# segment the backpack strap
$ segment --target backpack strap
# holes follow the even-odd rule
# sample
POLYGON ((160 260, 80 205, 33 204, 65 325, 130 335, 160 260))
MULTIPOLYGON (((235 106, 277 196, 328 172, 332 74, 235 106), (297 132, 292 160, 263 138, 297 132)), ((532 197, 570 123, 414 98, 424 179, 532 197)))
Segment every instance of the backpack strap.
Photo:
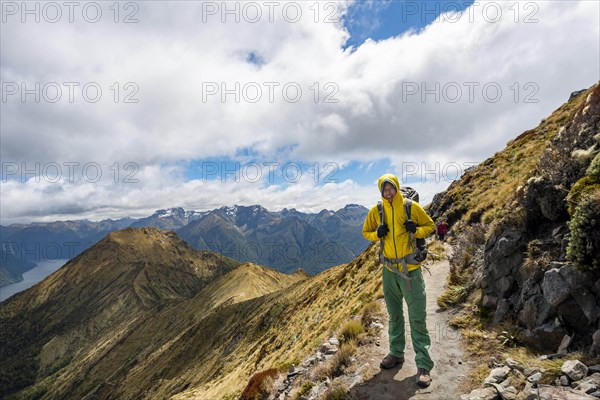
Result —
POLYGON ((404 198, 404 208, 407 220, 410 220, 411 218, 411 212, 412 204, 412 200, 408 198, 404 198))
MULTIPOLYGON (((411 220, 411 210, 413 201, 411 199, 405 198, 404 201, 404 209, 406 216, 406 221, 411 220)), ((413 233, 409 233, 409 237, 410 239, 408 243, 408 248, 410 251, 411 245, 414 253, 417 251, 416 240, 413 233)))
MULTIPOLYGON (((377 205, 379 213, 380 221, 380 225, 385 223, 385 218, 382 201, 378 201, 377 205)), ((380 258, 381 260, 383 256, 383 246, 384 246, 383 242, 383 238, 384 237, 380 238, 380 248, 379 252, 380 258)))

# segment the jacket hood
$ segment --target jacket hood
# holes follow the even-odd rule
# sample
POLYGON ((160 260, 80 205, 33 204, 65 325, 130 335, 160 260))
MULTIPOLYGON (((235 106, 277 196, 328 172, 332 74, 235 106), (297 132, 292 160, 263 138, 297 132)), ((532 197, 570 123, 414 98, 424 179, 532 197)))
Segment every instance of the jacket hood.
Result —
POLYGON ((395 186, 396 190, 396 197, 400 192, 400 186, 398 178, 395 175, 391 174, 383 174, 378 180, 378 185, 379 191, 382 197, 383 197, 383 187, 386 182, 388 182, 395 186))

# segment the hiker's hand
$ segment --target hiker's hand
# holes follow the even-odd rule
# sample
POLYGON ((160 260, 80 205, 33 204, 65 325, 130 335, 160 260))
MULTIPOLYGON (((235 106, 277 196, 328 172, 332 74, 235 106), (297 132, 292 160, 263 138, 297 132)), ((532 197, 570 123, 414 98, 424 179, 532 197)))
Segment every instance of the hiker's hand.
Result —
POLYGON ((389 231, 387 224, 382 224, 378 226, 377 230, 377 234, 378 238, 382 238, 382 237, 386 236, 389 231))
POLYGON ((411 220, 409 220, 405 222, 404 225, 407 231, 411 233, 415 233, 417 229, 417 227, 415 223, 411 220))

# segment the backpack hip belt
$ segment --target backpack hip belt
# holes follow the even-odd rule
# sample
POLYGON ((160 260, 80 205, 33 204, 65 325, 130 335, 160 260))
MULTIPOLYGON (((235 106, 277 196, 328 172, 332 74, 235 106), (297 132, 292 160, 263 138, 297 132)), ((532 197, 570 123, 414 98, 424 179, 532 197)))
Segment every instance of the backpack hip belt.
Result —
POLYGON ((382 251, 383 247, 383 240, 380 240, 380 262, 390 271, 394 273, 402 278, 406 281, 406 287, 409 292, 411 289, 411 278, 408 271, 407 266, 407 260, 408 256, 401 258, 388 258, 384 256, 382 251), (400 271, 399 268, 394 267, 393 264, 402 264, 402 271, 400 271))

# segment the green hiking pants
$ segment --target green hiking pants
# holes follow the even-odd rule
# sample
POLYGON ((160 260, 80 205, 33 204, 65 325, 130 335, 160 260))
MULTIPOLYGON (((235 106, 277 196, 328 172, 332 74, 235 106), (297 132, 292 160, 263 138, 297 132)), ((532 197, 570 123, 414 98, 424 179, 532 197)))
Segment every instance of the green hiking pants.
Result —
POLYGON ((390 354, 399 357, 404 355, 404 351, 406 339, 405 332, 405 325, 403 309, 403 299, 405 299, 408 307, 409 322, 412 342, 416 355, 415 361, 418 368, 432 369, 434 364, 429 354, 429 350, 431 343, 426 324, 426 297, 425 286, 421 268, 409 272, 411 279, 411 290, 407 291, 406 282, 403 278, 391 272, 384 266, 383 271, 383 287, 386 305, 389 316, 389 330, 390 354))

